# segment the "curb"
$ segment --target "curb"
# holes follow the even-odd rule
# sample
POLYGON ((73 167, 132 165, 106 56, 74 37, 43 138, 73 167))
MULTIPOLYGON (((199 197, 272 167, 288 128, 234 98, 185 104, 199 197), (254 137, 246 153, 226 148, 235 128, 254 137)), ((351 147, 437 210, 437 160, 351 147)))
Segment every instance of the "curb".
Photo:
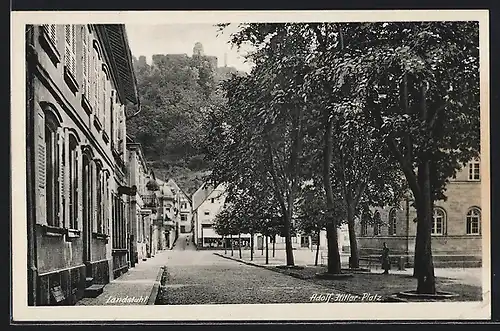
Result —
POLYGON ((161 279, 164 271, 164 267, 160 267, 154 284, 149 297, 148 300, 147 305, 154 305, 156 301, 158 295, 161 279))
POLYGON ((215 255, 224 258, 241 263, 252 266, 263 268, 269 270, 273 271, 272 270, 265 266, 257 264, 252 262, 246 261, 241 259, 223 255, 219 253, 212 253, 215 255))

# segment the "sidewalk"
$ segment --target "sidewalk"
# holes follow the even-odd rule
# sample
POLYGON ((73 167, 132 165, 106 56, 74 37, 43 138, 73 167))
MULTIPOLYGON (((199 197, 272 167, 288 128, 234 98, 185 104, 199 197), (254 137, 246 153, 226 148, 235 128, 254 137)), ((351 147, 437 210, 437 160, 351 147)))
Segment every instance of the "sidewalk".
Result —
POLYGON ((102 294, 95 298, 82 298, 76 305, 92 306, 117 305, 153 305, 156 298, 162 273, 162 267, 166 265, 169 250, 157 252, 156 256, 145 261, 140 261, 136 266, 120 277, 112 281, 104 287, 102 294))

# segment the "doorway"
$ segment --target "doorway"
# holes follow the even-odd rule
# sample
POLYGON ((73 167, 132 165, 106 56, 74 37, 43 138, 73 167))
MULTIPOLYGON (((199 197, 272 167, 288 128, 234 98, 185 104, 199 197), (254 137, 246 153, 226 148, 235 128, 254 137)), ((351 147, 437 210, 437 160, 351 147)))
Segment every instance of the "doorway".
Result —
MULTIPOLYGON (((83 155, 82 164, 82 189, 83 211, 83 222, 82 226, 83 244, 83 263, 89 268, 91 259, 91 231, 90 227, 91 223, 91 212, 92 201, 91 190, 92 180, 91 182, 92 174, 92 169, 90 160, 87 155, 83 155)), ((89 276, 89 270, 85 271, 89 276)))

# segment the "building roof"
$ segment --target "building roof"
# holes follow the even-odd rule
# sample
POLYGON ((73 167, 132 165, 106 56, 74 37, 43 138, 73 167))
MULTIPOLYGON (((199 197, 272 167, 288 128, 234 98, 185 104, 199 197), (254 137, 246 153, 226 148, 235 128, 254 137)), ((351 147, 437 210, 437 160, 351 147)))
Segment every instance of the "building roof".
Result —
POLYGON ((127 100, 134 104, 139 104, 140 102, 137 90, 137 82, 133 66, 132 57, 124 24, 98 24, 94 26, 105 49, 107 54, 110 56, 109 61, 109 65, 116 78, 116 87, 119 99, 125 104, 125 100, 127 100))
POLYGON ((224 191, 226 189, 221 185, 220 185, 215 188, 211 185, 207 183, 203 183, 193 195, 192 200, 192 207, 193 211, 197 209, 202 204, 203 204, 213 191, 220 190, 224 191))

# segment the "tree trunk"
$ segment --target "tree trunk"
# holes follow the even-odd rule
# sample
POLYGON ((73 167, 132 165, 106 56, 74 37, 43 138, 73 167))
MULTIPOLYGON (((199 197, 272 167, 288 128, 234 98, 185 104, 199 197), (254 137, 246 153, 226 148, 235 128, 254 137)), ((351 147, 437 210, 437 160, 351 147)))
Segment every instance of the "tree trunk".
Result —
POLYGON ((287 266, 294 266, 294 260, 292 244, 291 240, 290 227, 290 218, 288 213, 288 211, 284 217, 285 219, 285 240, 286 256, 286 260, 287 266))
POLYGON ((318 261, 320 248, 320 230, 318 231, 317 246, 315 260, 315 266, 317 266, 318 265, 318 261))
POLYGON ((328 266, 328 273, 337 274, 341 272, 341 264, 338 243, 336 220, 332 213, 334 209, 334 199, 330 177, 330 166, 332 158, 333 149, 332 142, 332 138, 333 120, 327 116, 325 131, 325 135, 323 155, 324 159, 323 166, 323 183, 325 191, 328 211, 326 228, 327 236, 328 266))
POLYGON ((424 294, 434 294, 436 291, 434 270, 431 243, 432 217, 432 203, 430 185, 430 175, 429 171, 430 165, 428 160, 423 162, 419 167, 419 179, 422 185, 422 202, 417 208, 417 216, 418 218, 415 253, 415 276, 418 278, 417 293, 424 294))
POLYGON ((226 236, 223 236, 223 242, 225 253, 226 255, 227 253, 227 247, 226 240, 226 236))
POLYGON ((355 234, 354 210, 352 206, 348 206, 347 211, 347 217, 348 227, 350 246, 350 268, 354 269, 359 268, 359 255, 357 243, 356 232, 355 234))
POLYGON ((266 242, 266 262, 264 263, 269 264, 269 251, 268 244, 269 238, 266 234, 265 238, 266 242))
POLYGON ((240 260, 242 258, 241 243, 241 233, 238 233, 238 242, 239 256, 240 260))
MULTIPOLYGON (((416 275, 418 280, 417 293, 422 294, 434 294, 436 291, 434 269, 432 255, 431 238, 433 211, 433 205, 431 184, 430 175, 430 163, 431 158, 428 152, 424 150, 420 156, 420 163, 418 167, 418 183, 420 188, 421 196, 420 202, 417 206, 417 216, 418 220, 415 252, 416 250, 415 263, 416 275)), ((426 95, 427 87, 425 81, 421 87, 421 119, 427 126, 428 122, 426 100, 426 95)))
POLYGON ((274 235, 273 243, 273 247, 272 256, 274 259, 275 255, 275 247, 276 239, 276 235, 274 235))
POLYGON ((254 251, 254 235, 255 234, 251 233, 250 243, 251 247, 251 261, 253 261, 254 251))
POLYGON ((233 236, 231 233, 230 238, 231 254, 231 256, 234 256, 233 241, 233 236))

